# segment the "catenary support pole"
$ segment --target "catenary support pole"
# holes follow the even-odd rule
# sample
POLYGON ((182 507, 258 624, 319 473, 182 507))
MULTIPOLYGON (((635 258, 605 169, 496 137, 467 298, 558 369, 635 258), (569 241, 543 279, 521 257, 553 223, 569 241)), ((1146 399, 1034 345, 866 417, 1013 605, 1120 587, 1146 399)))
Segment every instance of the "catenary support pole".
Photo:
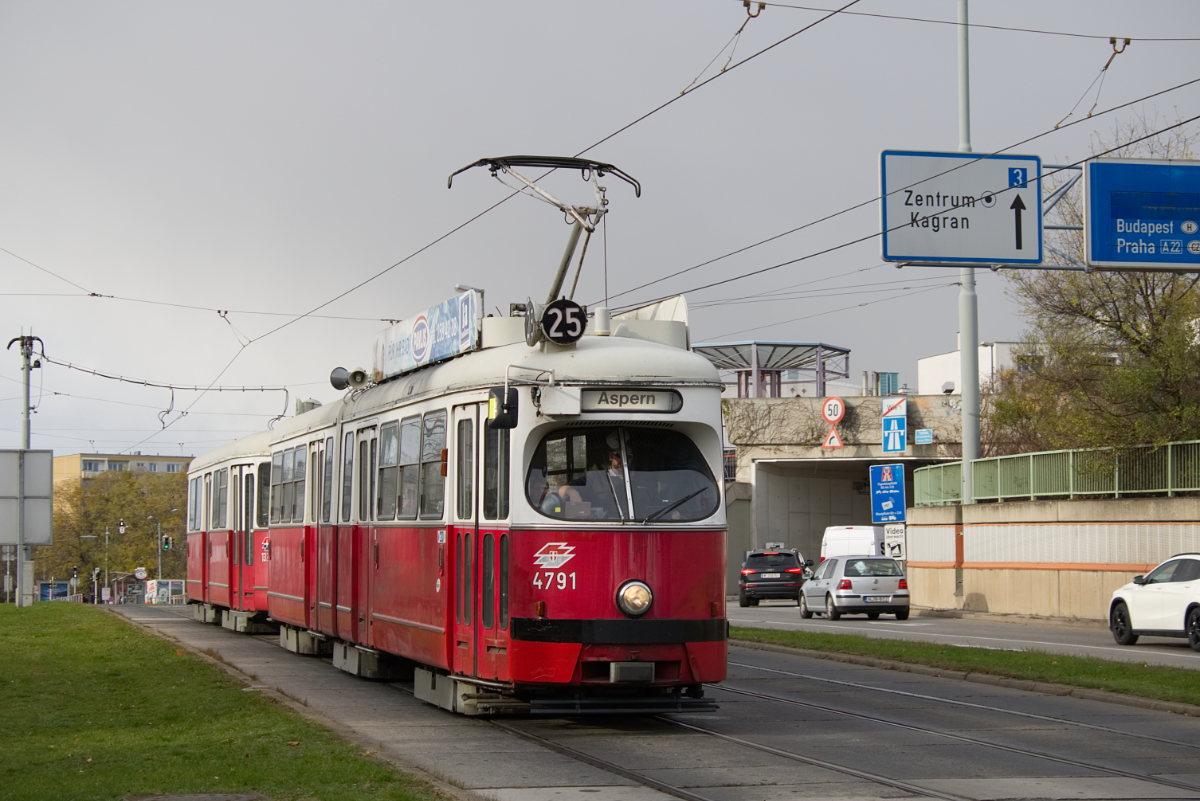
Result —
MULTIPOLYGON (((959 334, 961 401, 962 476, 962 504, 973 503, 972 461, 980 457, 980 399, 978 353, 978 299, 975 289, 975 267, 960 267, 959 334)), ((958 0, 958 83, 960 152, 971 152, 969 86, 968 0, 958 0)))
POLYGON ((22 335, 20 339, 20 349, 22 358, 23 390, 21 450, 18 457, 18 520, 16 562, 17 573, 16 586, 17 591, 16 602, 17 609, 26 606, 26 594, 28 590, 25 580, 26 563, 31 559, 25 543, 25 501, 24 496, 25 456, 31 445, 30 418, 31 361, 34 337, 22 335))

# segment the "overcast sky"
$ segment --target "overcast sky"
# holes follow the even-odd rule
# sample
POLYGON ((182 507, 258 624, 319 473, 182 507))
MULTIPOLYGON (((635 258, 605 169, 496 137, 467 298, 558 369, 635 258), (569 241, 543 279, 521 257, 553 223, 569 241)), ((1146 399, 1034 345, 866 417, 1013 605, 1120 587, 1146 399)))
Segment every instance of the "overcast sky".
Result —
MULTIPOLYGON (((956 40, 955 17, 955 0, 864 0, 680 98, 680 92, 826 16, 821 12, 771 4, 726 48, 747 16, 739 0, 458 0, 454 2, 74 2, 0 1, 0 310, 5 342, 30 331, 43 340, 48 360, 33 375, 32 446, 62 453, 127 451, 194 455, 265 426, 285 408, 283 393, 170 391, 100 378, 58 363, 159 384, 288 387, 287 414, 298 397, 334 401, 330 369, 369 365, 372 343, 383 327, 452 296, 456 282, 485 289, 489 312, 546 292, 569 230, 558 211, 520 196, 433 244, 509 194, 482 169, 464 173, 446 190, 448 173, 482 157, 521 153, 586 156, 614 164, 642 182, 643 196, 610 177, 606 248, 593 240, 577 300, 616 307, 683 291, 692 309, 692 342, 742 340, 823 342, 848 348, 853 382, 862 370, 894 371, 915 390, 917 358, 956 349, 959 270, 886 266, 880 259, 878 193, 881 149, 958 150, 956 40), (643 289, 629 290, 859 205, 858 209, 643 289), (860 242, 708 290, 696 288, 867 238, 860 242), (360 285, 312 316, 270 331, 360 285)), ((1088 155, 1093 137, 1138 113, 1168 124, 1200 114, 1200 83, 1055 131, 1055 126, 1147 96, 1200 77, 1198 41, 1149 41, 1156 38, 1200 37, 1200 2, 1185 0, 972 0, 970 30, 972 145, 980 153, 1043 135, 1015 150, 1055 163, 1088 155), (1097 82, 1112 52, 1111 35, 1135 39, 1097 82)), ((1000 275, 978 271, 980 341, 1017 340, 1025 328, 1000 275)), ((20 446, 20 359, 14 344, 0 370, 0 448, 20 446)), ((548 178, 545 187, 571 203, 590 201, 588 186, 572 173, 548 178)))

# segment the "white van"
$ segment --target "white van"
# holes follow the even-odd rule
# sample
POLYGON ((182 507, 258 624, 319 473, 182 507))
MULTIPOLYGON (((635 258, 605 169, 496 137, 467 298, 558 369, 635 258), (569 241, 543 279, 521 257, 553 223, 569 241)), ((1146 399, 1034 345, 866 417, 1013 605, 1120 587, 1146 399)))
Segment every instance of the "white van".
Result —
POLYGON ((887 555, 884 537, 884 526, 834 526, 825 528, 822 540, 820 556, 823 563, 829 557, 855 555, 887 555))

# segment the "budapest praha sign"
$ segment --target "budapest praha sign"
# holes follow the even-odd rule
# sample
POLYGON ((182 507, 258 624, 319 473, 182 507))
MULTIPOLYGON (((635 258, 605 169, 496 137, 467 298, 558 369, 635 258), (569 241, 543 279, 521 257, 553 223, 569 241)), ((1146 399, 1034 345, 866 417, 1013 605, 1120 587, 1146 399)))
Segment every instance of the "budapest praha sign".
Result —
POLYGON ((1200 162, 1169 160, 1099 159, 1087 163, 1084 168, 1086 237, 1086 259, 1091 266, 1117 268, 1150 268, 1162 270, 1200 271, 1200 162))
POLYGON ((1042 262, 1041 160, 1036 156, 998 155, 952 152, 884 151, 881 156, 881 192, 882 258, 889 261, 922 261, 951 263, 1036 264, 1042 262))
POLYGON ((372 365, 373 380, 378 382, 429 364, 448 359, 475 349, 479 346, 482 309, 482 299, 479 292, 472 290, 451 298, 383 331, 375 341, 372 365))

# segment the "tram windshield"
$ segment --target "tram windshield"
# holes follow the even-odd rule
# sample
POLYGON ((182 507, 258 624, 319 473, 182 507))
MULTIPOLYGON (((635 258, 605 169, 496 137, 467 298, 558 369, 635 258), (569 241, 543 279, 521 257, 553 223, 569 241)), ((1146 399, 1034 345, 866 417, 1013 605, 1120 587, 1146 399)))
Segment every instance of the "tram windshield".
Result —
POLYGON ((561 429, 544 436, 534 453, 526 479, 526 493, 529 503, 542 514, 555 519, 677 523, 707 519, 716 511, 720 495, 711 471, 695 444, 683 434, 671 430, 605 426, 561 429))

